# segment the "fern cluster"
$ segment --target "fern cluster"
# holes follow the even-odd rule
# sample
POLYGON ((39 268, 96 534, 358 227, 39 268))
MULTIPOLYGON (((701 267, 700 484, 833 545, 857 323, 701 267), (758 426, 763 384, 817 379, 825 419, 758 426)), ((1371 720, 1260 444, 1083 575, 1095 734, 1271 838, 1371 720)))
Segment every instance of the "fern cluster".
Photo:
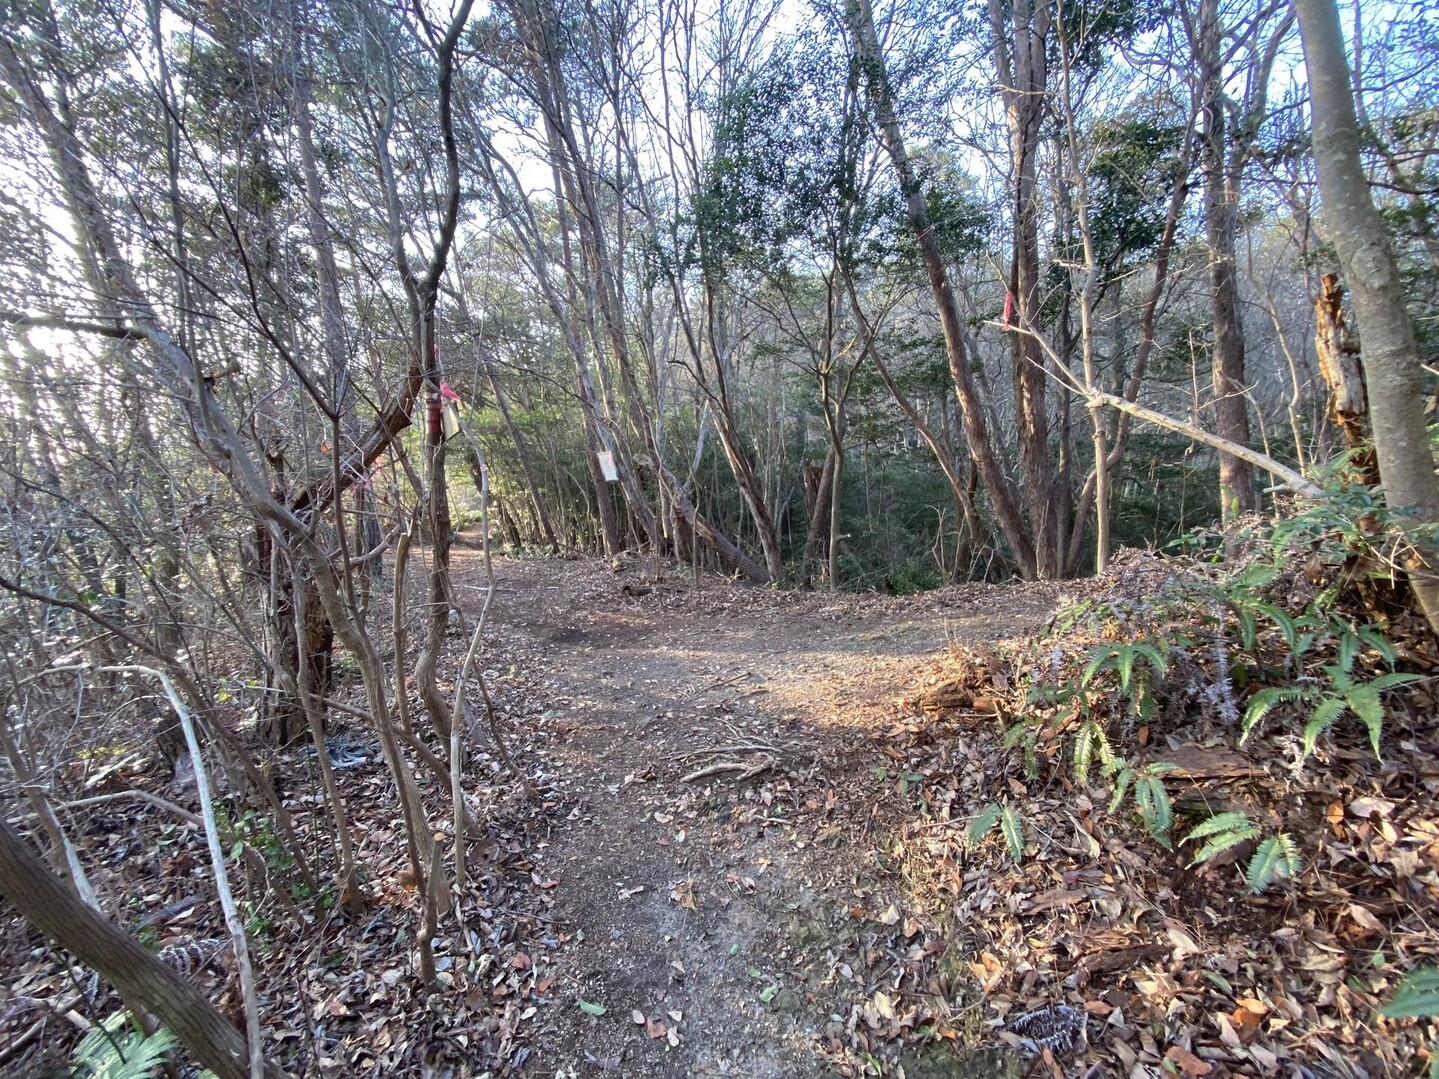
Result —
POLYGON ((1256 894, 1266 891, 1276 880, 1294 878, 1302 869, 1302 859, 1294 842, 1288 834, 1281 832, 1260 840, 1261 832, 1244 812, 1232 811, 1215 814, 1193 828, 1185 838, 1185 842, 1206 841, 1194 854, 1191 865, 1203 864, 1246 842, 1259 841, 1245 873, 1246 884, 1256 894))
POLYGON ((163 1062, 167 1054, 179 1043, 173 1032, 161 1029, 149 1035, 133 1027, 129 1013, 121 1011, 111 1016, 89 1033, 74 1050, 75 1079, 149 1079, 163 1062))

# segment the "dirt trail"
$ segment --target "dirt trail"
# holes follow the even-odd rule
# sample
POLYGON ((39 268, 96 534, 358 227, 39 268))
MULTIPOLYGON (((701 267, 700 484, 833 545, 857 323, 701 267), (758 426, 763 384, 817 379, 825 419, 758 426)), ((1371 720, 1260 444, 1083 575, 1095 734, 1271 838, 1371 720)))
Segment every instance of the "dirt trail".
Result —
MULTIPOLYGON (((922 662, 952 643, 972 644, 1033 631, 1055 607, 1053 589, 968 586, 911 598, 805 595, 682 580, 630 597, 648 585, 643 564, 618 572, 606 563, 500 560, 493 629, 535 656, 545 699, 540 725, 560 787, 575 801, 568 820, 534 856, 540 876, 552 879, 566 972, 551 988, 527 1075, 815 1077, 842 1073, 863 945, 853 905, 880 910, 900 885, 880 871, 865 821, 851 819, 855 784, 878 784, 871 731, 889 719, 922 662), (716 764, 731 769, 688 781, 683 777, 716 764)), ((479 579, 473 557, 460 578, 472 588, 479 579)))

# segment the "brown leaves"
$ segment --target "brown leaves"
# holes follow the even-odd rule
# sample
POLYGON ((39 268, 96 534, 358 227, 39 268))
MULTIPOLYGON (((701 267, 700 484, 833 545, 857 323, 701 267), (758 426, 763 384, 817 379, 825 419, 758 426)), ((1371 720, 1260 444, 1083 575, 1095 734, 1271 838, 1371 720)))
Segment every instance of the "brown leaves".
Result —
POLYGON ((699 904, 695 889, 695 881, 688 879, 684 879, 671 884, 670 896, 671 900, 677 903, 680 908, 693 911, 698 909, 699 904))
POLYGON ((970 969, 978 982, 982 992, 989 993, 994 991, 1002 981, 1004 976, 1004 967, 1000 960, 991 953, 986 951, 981 954, 978 961, 969 963, 970 969))
POLYGON ((1184 1075, 1197 1077, 1209 1075, 1214 1069, 1213 1065, 1202 1060, 1187 1049, 1177 1045, 1171 1045, 1165 1052, 1164 1060, 1173 1065, 1184 1075))
POLYGON ((1256 998, 1239 998, 1237 1007, 1228 1018, 1242 1045, 1251 1045, 1259 1033, 1262 1022, 1269 1013, 1269 1008, 1256 998))

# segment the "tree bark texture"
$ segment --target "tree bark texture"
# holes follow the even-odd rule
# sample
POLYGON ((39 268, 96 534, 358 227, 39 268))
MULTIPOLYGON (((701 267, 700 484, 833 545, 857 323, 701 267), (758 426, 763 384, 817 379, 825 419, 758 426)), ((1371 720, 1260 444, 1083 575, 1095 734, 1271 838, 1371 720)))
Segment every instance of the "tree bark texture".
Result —
MULTIPOLYGON (((1235 254, 1237 223, 1237 178, 1228 166, 1221 38, 1217 0, 1205 0, 1201 10, 1203 129, 1201 164, 1205 193, 1205 212, 1213 333, 1211 362, 1215 432, 1223 439, 1246 446, 1250 444, 1244 340, 1235 254)), ((1222 519, 1228 521, 1259 508, 1252 466, 1231 454, 1219 454, 1219 488, 1222 519)))
MULTIPOLYGON (((1310 91, 1313 135, 1325 229, 1338 254, 1364 345, 1364 374, 1380 476, 1390 510, 1422 526, 1439 522, 1439 487, 1424 414, 1423 376, 1417 345, 1389 235, 1371 195, 1360 157, 1360 140, 1347 60, 1335 0, 1296 0, 1310 91)), ((1439 546, 1431 537, 1417 536, 1409 578, 1432 631, 1439 633, 1439 546)))
MULTIPOLYGON (((146 1008, 191 1051, 199 1062, 223 1079, 248 1079, 248 1054, 244 1037, 187 981, 101 913, 85 905, 0 818, 0 893, 36 928, 101 974, 129 1003, 146 1008)), ((265 1068, 266 1079, 285 1079, 285 1073, 272 1063, 265 1068)))
POLYGON ((1342 433, 1346 447, 1354 451, 1368 442, 1366 429, 1368 406, 1364 383, 1364 370, 1358 338, 1348 325, 1343 306, 1343 287, 1337 274, 1327 273, 1321 277, 1320 293, 1315 304, 1316 324, 1315 345, 1319 369, 1329 391, 1327 406, 1328 418, 1342 433))
POLYGON ((1019 458, 1036 562, 1035 576, 1052 579, 1064 573, 1059 542, 1059 518, 1053 498, 1053 470, 1049 449, 1045 359, 1037 334, 1040 324, 1039 194, 1036 160, 1047 103, 1047 37, 1052 17, 1046 0, 1015 0, 1008 13, 996 0, 990 6, 997 70, 1009 131, 1013 225, 1011 274, 1007 286, 1013 298, 1017 322, 1026 331, 1012 334, 1012 370, 1019 458))

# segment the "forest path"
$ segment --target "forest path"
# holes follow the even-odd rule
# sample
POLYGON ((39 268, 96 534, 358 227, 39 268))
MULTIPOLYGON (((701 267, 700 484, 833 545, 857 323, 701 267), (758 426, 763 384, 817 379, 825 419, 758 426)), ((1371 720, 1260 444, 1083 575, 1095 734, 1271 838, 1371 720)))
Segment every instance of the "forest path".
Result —
MULTIPOLYGON (((972 645, 1033 632, 1055 608, 1053 587, 964 585, 914 597, 806 594, 736 586, 717 578, 652 583, 649 563, 496 559, 498 590, 491 616, 493 632, 532 657, 542 696, 538 735, 573 809, 535 859, 539 876, 553 880, 561 971, 539 1015, 527 1075, 802 1077, 853 1074, 853 1014, 884 977, 863 945, 865 912, 885 911, 902 886, 876 854, 876 830, 863 818, 885 778, 874 732, 891 726, 924 661, 954 644, 972 645), (750 778, 733 771, 685 781, 686 775, 713 764, 768 766, 750 778)), ((484 581, 479 553, 456 549, 456 578, 463 596, 476 597, 484 581)))

